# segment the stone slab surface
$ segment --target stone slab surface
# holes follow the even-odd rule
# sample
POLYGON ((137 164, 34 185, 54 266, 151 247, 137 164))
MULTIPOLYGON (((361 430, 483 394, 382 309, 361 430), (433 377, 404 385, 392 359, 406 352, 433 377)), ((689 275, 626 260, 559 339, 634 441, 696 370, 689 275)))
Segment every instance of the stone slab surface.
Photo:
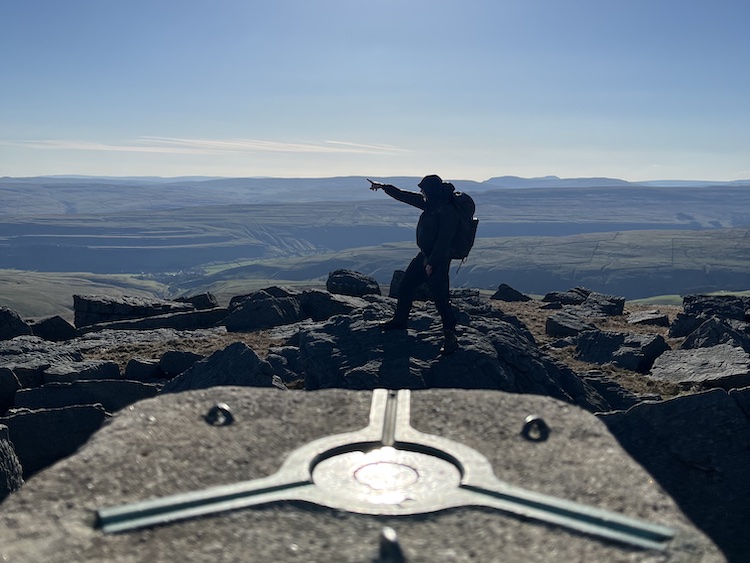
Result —
POLYGON ((94 527, 95 509, 268 476, 275 473, 290 452, 315 439, 367 427, 372 393, 368 391, 325 390, 312 392, 232 387, 219 387, 155 397, 123 409, 74 455, 37 474, 0 506, 0 560, 26 562, 53 561, 306 561, 339 561, 368 562, 376 560, 378 537, 384 525, 396 529, 407 560, 437 562, 492 561, 725 561, 724 557, 705 535, 698 531, 649 475, 625 453, 603 423, 585 411, 550 398, 493 391, 459 390, 428 390, 411 392, 411 425, 418 430, 460 442, 486 455, 499 479, 518 486, 673 527, 678 532, 665 551, 652 551, 623 546, 533 521, 527 521, 489 509, 467 507, 408 517, 382 517, 356 514, 292 502, 264 506, 120 534, 106 534, 94 527), (548 441, 530 443, 519 434, 528 414, 541 415, 552 429, 548 441), (229 426, 210 426, 202 418, 217 401, 229 404, 236 422, 229 426))

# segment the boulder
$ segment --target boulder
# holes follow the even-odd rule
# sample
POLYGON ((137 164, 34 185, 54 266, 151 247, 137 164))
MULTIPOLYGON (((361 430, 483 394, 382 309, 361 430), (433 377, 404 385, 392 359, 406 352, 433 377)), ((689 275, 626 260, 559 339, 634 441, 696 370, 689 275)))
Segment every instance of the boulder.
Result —
POLYGON ((83 361, 58 363, 43 370, 43 383, 62 382, 68 382, 80 380, 103 379, 115 379, 120 378, 120 370, 119 366, 116 362, 109 360, 81 360, 83 361))
POLYGON ((152 298, 127 296, 79 295, 73 295, 74 307, 75 325, 79 328, 95 324, 120 321, 128 319, 136 319, 178 312, 190 311, 194 309, 192 304, 152 298))
POLYGON ((261 290, 252 292, 247 294, 238 295, 231 298, 229 305, 229 311, 232 312, 241 305, 248 299, 253 299, 258 297, 259 291, 277 298, 298 297, 301 292, 293 288, 282 286, 270 286, 261 290))
POLYGON ((565 310, 553 314, 548 317, 545 322, 545 331, 547 335, 558 338, 562 338, 570 336, 576 336, 582 332, 595 330, 596 326, 589 322, 570 310, 565 310))
MULTIPOLYGON (((747 532, 747 524, 750 520, 750 481, 747 477, 747 469, 750 465, 750 419, 732 396, 719 389, 708 392, 684 396, 658 403, 642 403, 625 412, 602 414, 601 418, 626 451, 647 470, 676 501, 689 518, 719 545, 730 561, 746 561, 750 548, 750 536, 747 532)), ((747 400, 750 395, 749 389, 738 392, 747 400)))
POLYGON ((303 292, 299 297, 299 303, 303 317, 309 317, 315 321, 319 321, 327 319, 335 315, 350 313, 355 310, 367 306, 369 301, 355 296, 337 295, 326 291, 314 290, 309 290, 303 292))
POLYGON ((112 413, 140 400, 155 396, 161 388, 159 384, 120 379, 114 380, 109 380, 98 380, 76 381, 69 383, 49 383, 37 388, 19 390, 15 397, 16 408, 38 409, 45 408, 56 408, 74 405, 101 404, 108 413, 112 413))
POLYGON ((23 470, 23 474, 25 479, 57 461, 75 452, 94 432, 100 428, 106 417, 106 412, 101 404, 95 405, 74 405, 69 407, 30 410, 26 409, 12 410, 5 416, 0 418, 0 423, 8 427, 10 437, 23 470))
POLYGON ((355 271, 343 269, 339 269, 330 273, 326 282, 326 290, 333 294, 339 294, 360 297, 371 294, 376 295, 381 295, 381 290, 376 280, 371 277, 355 271))
POLYGON ((686 387, 734 389, 750 385, 750 355, 741 348, 732 346, 728 344, 720 344, 706 348, 670 350, 661 355, 654 363, 650 371, 649 376, 654 379, 666 381, 686 387))
POLYGON ((296 297, 276 297, 265 291, 261 290, 244 300, 224 319, 223 323, 230 332, 252 331, 295 322, 301 320, 302 316, 299 302, 296 297))
POLYGON ((197 353, 188 351, 171 350, 163 353, 159 360, 159 367, 166 378, 172 378, 182 373, 194 365, 198 361, 202 360, 205 356, 197 353))
POLYGON ((632 313, 628 315, 628 324, 637 325, 646 325, 653 326, 670 327, 669 316, 656 310, 652 310, 650 311, 645 311, 632 313))
POLYGON ((263 360, 250 348, 242 342, 236 342, 198 362, 185 372, 167 382, 162 389, 162 393, 174 393, 188 390, 201 389, 217 386, 244 386, 285 388, 279 377, 275 375, 272 367, 267 361, 263 360))
POLYGON ((581 314, 586 317, 597 318, 612 316, 618 316, 623 314, 625 301, 624 297, 616 296, 594 292, 590 292, 584 301, 579 306, 581 314))
POLYGON ((4 306, 0 306, 0 340, 9 340, 22 335, 31 335, 32 333, 31 327, 13 310, 4 306))
MULTIPOLYGON (((548 397, 464 390, 426 390, 412 393, 407 416, 412 428, 476 450, 486 461, 487 471, 508 484, 666 526, 676 531, 662 551, 636 548, 488 508, 466 505, 409 516, 381 516, 320 508, 309 502, 277 502, 124 533, 104 533, 95 527, 93 513, 98 509, 275 475, 288 455, 316 439, 359 430, 368 424, 372 393, 328 389, 314 393, 280 393, 269 389, 224 387, 151 398, 119 413, 76 454, 35 477, 33 486, 26 486, 8 498, 0 511, 0 559, 23 563, 46 561, 98 561, 203 562, 208 560, 268 562, 303 561, 373 561, 378 559, 378 536, 385 525, 397 531, 404 560, 438 563, 474 561, 523 561, 529 563, 560 561, 633 562, 638 561, 724 561, 717 547, 684 516, 677 505, 645 471, 626 454, 602 422, 590 414, 548 397), (548 440, 532 442, 520 436, 524 420, 530 412, 545 418, 551 430, 548 440), (227 426, 207 425, 202 416, 219 401, 230 405, 235 422, 227 426)), ((450 492, 456 483, 433 472, 439 493, 450 492)), ((738 534, 737 541, 747 541, 747 534, 738 534)))
POLYGON ((57 342, 71 340, 77 336, 77 332, 74 326, 58 315, 33 321, 29 323, 33 335, 51 341, 57 342))
POLYGON ((727 344, 733 347, 739 347, 750 353, 750 324, 740 321, 728 319, 723 319, 715 316, 708 319, 687 336, 679 348, 683 349, 707 348, 721 344, 727 344))
POLYGON ((592 291, 581 287, 576 287, 563 292, 557 291, 550 292, 545 295, 542 300, 544 302, 557 302, 566 305, 579 305, 586 301, 591 292, 592 291))
POLYGON ((503 283, 499 286, 497 291, 489 298, 493 300, 500 300, 506 302, 523 302, 530 301, 532 298, 524 294, 503 283))
POLYGON ((22 468, 9 437, 8 427, 4 425, 0 425, 0 504, 10 494, 20 489, 23 484, 23 479, 22 468))
POLYGON ((617 332, 593 330, 579 333, 576 353, 578 359, 587 362, 602 364, 612 363, 622 368, 641 373, 648 373, 655 360, 669 349, 669 346, 661 335, 621 333, 617 332))

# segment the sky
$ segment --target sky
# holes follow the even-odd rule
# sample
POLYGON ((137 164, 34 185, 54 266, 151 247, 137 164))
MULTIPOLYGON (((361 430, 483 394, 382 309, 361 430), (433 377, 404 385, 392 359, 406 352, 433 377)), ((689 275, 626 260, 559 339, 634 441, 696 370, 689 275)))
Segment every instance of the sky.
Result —
POLYGON ((438 174, 447 179, 483 180, 497 176, 615 177, 633 181, 662 179, 729 180, 750 179, 750 2, 744 0, 169 0, 0 0, 0 177, 64 174, 131 176, 324 177, 350 175, 389 176, 438 174))

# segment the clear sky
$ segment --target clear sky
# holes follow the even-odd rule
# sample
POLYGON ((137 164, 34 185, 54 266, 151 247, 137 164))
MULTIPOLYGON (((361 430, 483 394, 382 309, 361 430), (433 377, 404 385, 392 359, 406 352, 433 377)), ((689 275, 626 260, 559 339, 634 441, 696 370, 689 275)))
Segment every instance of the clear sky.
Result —
POLYGON ((483 180, 493 176, 607 176, 629 179, 750 179, 750 1, 744 0, 0 0, 0 177, 48 174, 265 176, 410 175, 439 174, 446 178, 483 180))

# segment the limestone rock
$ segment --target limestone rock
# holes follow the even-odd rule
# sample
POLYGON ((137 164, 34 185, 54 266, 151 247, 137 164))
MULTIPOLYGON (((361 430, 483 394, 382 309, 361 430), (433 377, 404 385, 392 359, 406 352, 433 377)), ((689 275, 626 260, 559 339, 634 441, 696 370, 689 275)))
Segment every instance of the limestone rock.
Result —
POLYGON ((78 330, 78 334, 85 334, 92 331, 115 330, 140 330, 171 329, 183 331, 192 331, 200 329, 206 329, 217 326, 224 321, 229 311, 225 308, 212 308, 214 309, 193 310, 149 316, 147 317, 98 323, 82 327, 78 330))
POLYGON ((612 363, 623 368, 641 373, 648 373, 655 360, 668 350, 669 346, 661 335, 620 333, 618 332, 593 330, 581 333, 578 338, 577 345, 577 358, 583 361, 600 364, 612 363))
POLYGON ((702 317, 707 318, 713 316, 728 319, 732 319, 741 321, 750 320, 746 318, 746 312, 750 307, 750 297, 745 296, 693 294, 683 297, 683 307, 685 314, 697 317, 702 317))
POLYGON ((577 287, 563 292, 557 291, 547 293, 543 298, 542 301, 546 303, 549 302, 557 302, 566 305, 580 305, 586 300, 591 293, 591 290, 579 287, 577 287))
POLYGON ((128 319, 136 319, 178 312, 193 310, 193 304, 150 298, 129 296, 73 295, 74 305, 75 325, 79 328, 99 323, 120 321, 128 319))
POLYGON ((224 319, 223 323, 229 332, 252 331, 295 322, 302 318, 299 300, 295 297, 277 297, 261 290, 243 301, 224 319))
POLYGON ((564 310, 549 316, 546 321, 545 327, 545 331, 547 335, 560 338, 571 336, 576 336, 582 332, 596 329, 595 325, 572 312, 568 310, 564 310))
POLYGON ((490 297, 490 299, 508 302, 522 302, 531 301, 530 297, 503 283, 499 286, 497 291, 490 297))
POLYGON ((219 307, 218 301, 214 295, 208 292, 190 296, 184 296, 176 298, 175 301, 179 302, 188 303, 194 306, 198 310, 214 309, 219 307))
POLYGON ((124 378, 128 380, 145 382, 164 379, 165 375, 161 369, 159 360, 148 358, 131 358, 126 365, 125 369, 124 378))
POLYGON ((47 408, 57 408, 75 405, 87 405, 101 404, 107 412, 112 413, 140 400, 155 396, 161 387, 157 384, 128 380, 111 380, 102 380, 75 381, 70 383, 49 383, 37 388, 21 389, 16 393, 15 402, 16 408, 38 409, 47 408))
POLYGON ((650 310, 652 311, 647 311, 632 313, 628 316, 628 324, 637 325, 649 325, 665 327, 670 327, 669 316, 656 310, 650 310))
POLYGON ((4 414, 14 403, 14 398, 17 390, 21 388, 21 384, 13 371, 6 367, 0 367, 0 415, 4 414))
MULTIPOLYGON (((642 403, 625 412, 600 415, 620 443, 659 483, 677 502, 689 517, 720 546, 730 561, 745 561, 750 550, 750 537, 745 526, 750 520, 750 482, 747 478, 747 469, 750 465, 750 421, 735 399, 724 391, 718 390, 686 396, 658 403, 642 403)), ((750 390, 745 389, 741 393, 747 398, 750 390)))
POLYGON ((750 385, 750 355, 741 348, 735 347, 728 344, 721 344, 706 348, 671 350, 664 353, 653 364, 649 376, 656 379, 667 381, 687 387, 696 386, 702 388, 710 388, 719 387, 725 389, 739 388, 750 385))
POLYGON ((291 452, 318 438, 367 427, 372 393, 334 390, 305 393, 279 393, 269 389, 224 387, 151 398, 121 412, 76 454, 34 477, 34 487, 27 486, 7 498, 0 513, 0 558, 21 563, 45 561, 205 561, 209 560, 271 562, 293 560, 370 562, 377 558, 377 538, 384 525, 397 530, 406 560, 437 563, 479 561, 595 561, 634 563, 652 559, 680 563, 725 560, 714 544, 685 517, 675 503, 649 475, 625 453, 601 421, 584 411, 545 397, 465 390, 428 390, 411 393, 410 422, 414 429, 472 447, 487 459, 491 471, 506 483, 671 527, 677 534, 663 552, 632 548, 489 509, 466 506, 414 516, 384 517, 326 509, 305 503, 277 503, 120 534, 106 534, 94 527, 92 515, 96 509, 273 475, 291 452), (552 431, 547 441, 529 442, 519 435, 527 414, 536 413, 547 421, 552 431), (203 414, 216 402, 228 402, 236 421, 230 426, 214 426, 204 423, 203 414))
POLYGON ((44 468, 76 451, 94 432, 100 428, 106 417, 106 412, 102 405, 76 405, 59 408, 46 408, 34 410, 21 409, 9 412, 6 416, 0 418, 0 423, 8 427, 10 437, 23 470, 23 474, 25 479, 44 468))
POLYGON ((686 349, 705 348, 723 344, 741 348, 747 352, 750 352, 750 324, 740 321, 719 318, 714 316, 710 318, 703 323, 696 329, 690 333, 680 346, 681 349, 686 349))
POLYGON ((237 342, 196 363, 188 370, 167 382, 161 390, 164 394, 211 387, 232 385, 239 386, 284 387, 279 381, 275 382, 273 369, 267 361, 260 359, 254 351, 242 342, 237 342))
POLYGON ((9 437, 8 427, 4 425, 0 425, 0 503, 11 493, 20 489, 23 483, 22 467, 21 466, 9 437))
POLYGON ((31 328, 18 314, 18 313, 9 308, 4 306, 0 306, 0 340, 9 340, 22 335, 28 335, 32 334, 31 328))
POLYGON ((299 304, 304 316, 319 321, 327 319, 335 315, 350 313, 355 310, 367 306, 369 301, 356 296, 340 295, 333 294, 329 292, 317 290, 306 290, 299 297, 299 304))
POLYGON ((76 329, 69 322, 58 315, 37 320, 29 323, 33 335, 37 336, 44 339, 57 342, 71 340, 77 336, 76 329))
POLYGON ((116 362, 108 360, 84 360, 75 362, 60 362, 43 370, 43 383, 62 382, 68 382, 80 380, 103 379, 116 379, 120 377, 120 369, 116 362))
POLYGON ((159 368, 166 378, 172 378, 182 373, 194 365, 198 361, 206 357, 198 353, 187 351, 171 350, 163 353, 159 360, 159 368))
POLYGON ((355 271, 343 269, 339 269, 330 273, 326 282, 326 290, 334 294, 339 294, 360 297, 371 294, 376 295, 381 295, 381 291, 379 285, 375 279, 371 277, 355 271))

